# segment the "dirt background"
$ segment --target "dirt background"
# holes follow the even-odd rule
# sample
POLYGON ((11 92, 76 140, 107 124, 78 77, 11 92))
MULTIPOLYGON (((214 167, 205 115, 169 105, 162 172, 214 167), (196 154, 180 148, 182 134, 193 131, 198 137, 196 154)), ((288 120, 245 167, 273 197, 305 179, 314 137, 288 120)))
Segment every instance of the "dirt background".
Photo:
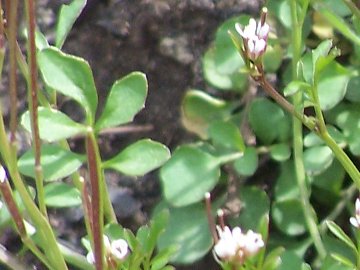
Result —
MULTIPOLYGON (((108 91, 114 81, 133 71, 142 71, 148 76, 149 92, 145 109, 138 114, 133 124, 124 131, 111 133, 100 138, 101 152, 104 158, 112 156, 129 143, 145 137, 159 141, 172 149, 182 143, 191 141, 195 138, 182 127, 180 119, 180 104, 185 92, 191 88, 214 92, 204 81, 201 68, 201 57, 214 38, 216 29, 222 22, 231 17, 243 13, 257 14, 260 5, 258 0, 133 0, 116 0, 110 1, 88 0, 88 4, 73 28, 63 48, 65 52, 82 57, 87 60, 92 68, 100 99, 100 104, 104 103, 108 91)), ((136 181, 113 173, 107 173, 107 179, 111 187, 113 201, 120 223, 135 230, 139 226, 147 221, 152 208, 161 197, 161 191, 156 172, 136 181)), ((52 212, 52 221, 59 231, 60 237, 76 249, 80 248, 79 237, 83 235, 83 226, 80 221, 83 214, 77 208, 52 212)), ((57 14, 61 4, 71 1, 37 0, 38 24, 51 43, 54 39, 54 30, 57 14)), ((177 266, 176 269, 218 269, 212 258, 209 256, 202 261, 190 266, 177 266)), ((66 112, 73 118, 78 119, 81 115, 74 103, 64 100, 60 105, 61 109, 66 112)), ((0 241, 6 246, 14 237, 3 237, 0 241)), ((74 141, 73 147, 81 147, 81 143, 74 141)), ((20 110, 25 108, 25 102, 19 104, 20 110)))

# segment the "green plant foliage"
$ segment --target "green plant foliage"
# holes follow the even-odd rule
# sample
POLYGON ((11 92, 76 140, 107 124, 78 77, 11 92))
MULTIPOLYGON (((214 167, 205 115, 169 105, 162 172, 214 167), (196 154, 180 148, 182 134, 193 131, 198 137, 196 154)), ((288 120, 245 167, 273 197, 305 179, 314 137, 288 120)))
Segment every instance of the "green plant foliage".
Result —
POLYGON ((272 217, 279 230, 288 235, 292 236, 304 234, 306 230, 306 226, 303 212, 301 206, 301 202, 297 199, 290 199, 288 200, 278 201, 273 203, 272 208, 272 217))
POLYGON ((86 0, 73 0, 69 5, 63 4, 60 9, 57 25, 56 30, 56 38, 55 43, 56 47, 60 48, 63 46, 64 42, 76 20, 85 6, 87 2, 86 0))
POLYGON ((253 175, 258 167, 258 155, 256 149, 253 147, 247 147, 244 152, 243 156, 239 158, 234 161, 234 167, 235 169, 240 175, 249 176, 253 175))
POLYGON ((213 156, 193 146, 188 145, 184 145, 177 148, 168 162, 160 169, 160 176, 165 198, 172 206, 181 207, 203 200, 204 194, 212 189, 217 184, 220 174, 219 161, 213 156))
POLYGON ((291 154, 291 150, 289 146, 289 145, 282 143, 284 144, 277 144, 270 146, 270 155, 272 158, 273 159, 280 162, 285 161, 289 159, 291 154))
MULTIPOLYGON (((195 204, 185 207, 175 208, 169 207, 170 215, 169 223, 163 235, 159 237, 158 246, 160 251, 174 244, 179 249, 170 260, 175 263, 189 264, 203 257, 210 249, 212 245, 212 239, 209 231, 209 227, 205 212, 202 204, 195 204)), ((161 209, 168 206, 161 204, 156 208, 161 209)), ((156 214, 159 210, 155 210, 156 214)))
POLYGON ((202 138, 209 138, 207 133, 210 123, 214 121, 223 120, 229 117, 232 107, 229 103, 227 103, 223 100, 211 97, 211 96, 201 91, 196 90, 192 90, 187 92, 184 98, 182 105, 182 119, 183 123, 188 130, 197 134, 202 138))
POLYGON ((316 175, 321 173, 327 169, 332 163, 334 158, 334 156, 330 148, 326 146, 316 146, 309 148, 304 151, 304 166, 307 173, 311 175, 316 175))
POLYGON ((127 147, 117 155, 111 159, 103 162, 103 168, 109 168, 117 170, 124 174, 132 176, 141 176, 159 167, 167 161, 170 157, 170 153, 166 146, 154 141, 148 139, 144 139, 136 142, 133 144, 127 147))
POLYGON ((265 71, 268 72, 276 72, 279 68, 282 62, 283 55, 283 51, 281 46, 279 44, 275 44, 273 45, 268 45, 266 51, 263 58, 265 71))
POLYGON ((360 138, 358 135, 360 131, 360 113, 358 109, 356 104, 352 105, 345 104, 341 104, 335 108, 329 114, 329 119, 335 123, 341 130, 345 137, 346 142, 349 146, 350 151, 355 155, 360 155, 360 138))
POLYGON ((279 268, 277 269, 280 270, 290 270, 288 269, 296 270, 300 270, 307 269, 303 266, 304 264, 301 258, 298 257, 294 252, 290 251, 286 251, 280 256, 281 260, 281 263, 279 268))
MULTIPOLYGON (((8 209, 3 201, 0 202, 3 203, 2 207, 0 207, 0 229, 2 230, 7 226, 8 226, 12 219, 11 218, 11 214, 10 214, 8 209)), ((21 213, 23 213, 25 210, 25 206, 17 190, 13 192, 13 197, 15 201, 20 212, 21 213)), ((34 199, 35 197, 35 191, 32 187, 28 187, 29 192, 32 198, 34 199)))
POLYGON ((266 144, 270 144, 276 141, 283 141, 288 138, 290 129, 289 120, 282 109, 278 106, 269 100, 264 98, 257 98, 252 101, 250 106, 249 115, 249 122, 253 130, 256 135, 262 142, 266 144), (265 121, 264 116, 268 116, 271 115, 271 117, 267 117, 265 121))
POLYGON ((88 121, 90 124, 94 122, 98 99, 92 72, 88 63, 83 59, 72 55, 66 54, 53 47, 51 47, 38 52, 38 58, 39 68, 47 86, 58 91, 63 94, 72 98, 78 102, 85 110, 88 121))
POLYGON ((299 192, 300 192, 296 182, 296 178, 294 164, 293 160, 290 160, 285 162, 280 165, 280 174, 276 182, 274 190, 275 190, 275 200, 278 201, 290 200, 291 199, 299 198, 300 194, 299 192))
POLYGON ((248 79, 246 74, 238 71, 234 71, 234 73, 229 74, 221 73, 217 67, 215 61, 215 53, 213 48, 210 48, 205 54, 203 58, 202 65, 204 76, 207 82, 213 86, 221 90, 225 90, 242 91, 244 90, 247 84, 248 79))
POLYGON ((327 220, 329 221, 326 221, 326 224, 330 231, 341 241, 349 247, 351 248, 355 256, 356 256, 358 252, 356 247, 352 240, 351 240, 341 228, 335 222, 331 221, 327 220))
POLYGON ((210 137, 215 145, 219 145, 224 147, 230 149, 236 150, 240 152, 244 152, 245 148, 245 147, 242 136, 238 127, 234 124, 231 122, 217 121, 211 123, 208 132, 210 137))
MULTIPOLYGON (((346 268, 349 267, 348 263, 352 265, 350 269, 354 269, 354 266, 356 261, 357 253, 354 253, 354 250, 347 244, 338 238, 334 238, 331 236, 325 235, 324 238, 324 244, 329 254, 333 260, 333 262, 338 262, 338 264, 344 268, 338 268, 341 269, 348 269, 350 268, 346 268)), ((329 229, 331 228, 331 233, 335 233, 336 237, 343 237, 342 232, 338 231, 339 227, 330 222, 326 225, 331 227, 329 229)))
POLYGON ((241 211, 239 217, 230 221, 235 226, 239 226, 245 230, 257 230, 263 217, 268 215, 269 213, 270 204, 269 199, 266 193, 262 190, 256 187, 253 186, 249 187, 242 187, 239 192, 239 198, 241 202, 241 211))
POLYGON ((96 130, 100 130, 104 128, 114 127, 118 125, 127 123, 132 121, 135 115, 144 107, 145 101, 147 94, 147 82, 145 74, 138 72, 133 72, 123 78, 119 80, 114 83, 111 89, 104 108, 102 113, 100 117, 96 123, 96 130))
POLYGON ((318 92, 321 106, 322 110, 328 110, 334 107, 343 99, 346 93, 347 86, 350 79, 350 74, 348 70, 347 70, 339 64, 332 62, 331 64, 327 65, 321 73, 321 77, 318 86, 318 92))
POLYGON ((345 94, 346 99, 352 102, 360 102, 360 91, 357 90, 360 89, 360 76, 355 76, 350 78, 348 85, 346 95, 345 94))
MULTIPOLYGON (((318 175, 314 176, 312 184, 315 186, 320 187, 321 189, 329 191, 335 194, 340 195, 341 190, 345 176, 345 170, 337 160, 334 160, 332 163, 325 171, 318 175)), ((324 197, 325 201, 329 199, 324 197)))
MULTIPOLYGON (((359 36, 355 33, 354 32, 345 21, 343 18, 338 15, 331 9, 321 1, 315 1, 315 3, 313 6, 328 22, 330 24, 336 29, 343 35, 351 41, 358 46, 360 45, 360 40, 359 36)), ((338 8, 338 4, 336 4, 336 9, 338 8)), ((340 1, 335 1, 338 2, 340 1)))
MULTIPOLYGON (((85 134, 87 130, 87 127, 81 124, 75 122, 63 113, 57 110, 49 108, 39 107, 38 110, 38 118, 39 124, 40 138, 47 141, 52 142, 72 137, 78 135, 85 134)), ((22 115, 21 120, 21 124, 27 131, 31 133, 31 128, 30 115, 29 110, 22 115)))
MULTIPOLYGON (((334 126, 330 125, 326 125, 327 129, 332 138, 339 144, 342 145, 346 145, 346 139, 344 135, 334 126)), ((324 144, 322 140, 314 133, 308 133, 304 138, 304 146, 309 147, 320 145, 322 145, 324 144)))
MULTIPOLYGON (((83 156, 79 155, 55 145, 43 145, 41 149, 41 163, 43 170, 43 174, 45 181, 53 181, 61 179, 66 177, 70 175, 78 169, 82 164, 84 160, 83 156)), ((22 174, 35 178, 35 173, 34 164, 35 162, 33 150, 29 150, 22 156, 21 156, 18 162, 19 169, 22 174)))
POLYGON ((53 182, 55 183, 50 183, 44 186, 45 201, 46 205, 50 207, 56 208, 71 207, 80 205, 82 202, 81 195, 78 189, 65 183, 57 182, 53 182))
POLYGON ((230 30, 234 31, 235 23, 239 23, 242 25, 247 25, 250 18, 247 14, 239 17, 232 18, 223 23, 218 29, 216 33, 215 42, 215 52, 214 50, 215 58, 215 65, 219 73, 224 74, 231 74, 238 71, 240 68, 244 67, 244 63, 237 50, 234 46, 232 41, 228 33, 230 30))

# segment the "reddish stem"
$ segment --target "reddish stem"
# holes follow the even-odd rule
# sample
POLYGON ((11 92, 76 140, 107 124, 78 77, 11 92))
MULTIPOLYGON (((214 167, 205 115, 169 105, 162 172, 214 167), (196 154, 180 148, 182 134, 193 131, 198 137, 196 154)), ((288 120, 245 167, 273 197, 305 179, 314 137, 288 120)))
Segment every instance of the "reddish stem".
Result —
POLYGON ((91 213, 90 217, 92 226, 94 247, 93 247, 95 262, 95 266, 97 270, 102 270, 104 262, 103 257, 103 248, 102 225, 101 227, 102 217, 100 191, 100 177, 98 168, 97 163, 97 150, 96 150, 92 135, 88 134, 86 138, 86 148, 87 152, 88 166, 91 188, 91 213))

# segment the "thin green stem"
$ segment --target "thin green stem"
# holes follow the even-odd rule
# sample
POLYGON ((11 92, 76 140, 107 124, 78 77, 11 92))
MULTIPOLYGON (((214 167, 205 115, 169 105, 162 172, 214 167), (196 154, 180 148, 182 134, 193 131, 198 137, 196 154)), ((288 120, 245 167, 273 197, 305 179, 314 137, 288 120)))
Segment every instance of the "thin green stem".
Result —
POLYGON ((342 191, 340 200, 333 209, 330 214, 327 215, 323 220, 320 225, 320 231, 323 233, 327 231, 328 229, 327 224, 326 226, 326 221, 333 221, 341 214, 342 214, 346 206, 353 197, 358 190, 358 187, 354 184, 356 183, 352 183, 346 190, 342 191))
POLYGON ((345 152, 335 141, 329 134, 330 133, 326 132, 323 134, 318 135, 323 139, 323 140, 326 144, 332 151, 341 164, 352 179, 359 190, 360 188, 360 172, 345 152))
MULTIPOLYGON (((309 200, 310 198, 310 194, 306 182, 306 175, 303 160, 303 133, 302 122, 297 117, 293 117, 293 142, 294 160, 296 177, 300 193, 301 203, 307 226, 315 247, 321 258, 325 258, 326 254, 326 250, 322 242, 316 219, 312 210, 312 207, 309 200)), ((292 67, 292 77, 294 80, 298 79, 297 66, 301 56, 302 40, 302 23, 304 22, 299 21, 297 2, 296 0, 291 0, 290 5, 291 9, 292 27, 292 46, 293 50, 292 67)), ((297 92, 293 98, 293 104, 296 110, 302 108, 302 92, 297 92)))

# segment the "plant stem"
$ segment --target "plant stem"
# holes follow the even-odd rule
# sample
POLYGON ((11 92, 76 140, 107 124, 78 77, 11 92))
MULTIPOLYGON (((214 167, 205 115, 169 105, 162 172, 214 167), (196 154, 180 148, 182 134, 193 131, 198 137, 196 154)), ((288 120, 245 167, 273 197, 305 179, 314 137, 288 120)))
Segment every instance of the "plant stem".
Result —
POLYGON ((88 167, 91 186, 91 221, 93 237, 93 252, 95 260, 95 264, 96 270, 103 270, 105 265, 104 256, 103 231, 103 196, 102 185, 100 181, 101 174, 99 149, 97 147, 96 138, 91 130, 86 137, 86 148, 88 163, 88 167))
MULTIPOLYGON (((307 226, 315 247, 321 258, 325 258, 326 254, 326 250, 322 242, 317 222, 310 203, 310 193, 306 184, 306 177, 303 159, 303 134, 302 121, 298 119, 298 117, 293 116, 293 147, 296 178, 300 192, 301 203, 307 226)), ((293 48, 292 69, 292 77, 294 80, 298 79, 297 70, 297 65, 301 57, 302 37, 302 22, 299 22, 297 0, 291 0, 290 5, 291 9, 292 27, 292 44, 293 48)), ((302 92, 297 92, 293 98, 293 103, 295 108, 301 108, 302 102, 302 92)))
MULTIPOLYGON (((11 144, 15 144, 16 137, 17 121, 17 86, 16 81, 17 83, 16 72, 16 48, 15 43, 16 45, 17 25, 17 18, 18 0, 11 1, 6 1, 6 6, 8 26, 9 35, 8 39, 9 43, 9 65, 10 69, 9 74, 9 82, 10 98, 10 102, 12 105, 10 108, 10 140, 11 144)), ((1 20, 1 24, 3 24, 3 20, 1 20)))
POLYGON ((38 201, 40 210, 45 217, 47 217, 47 212, 45 202, 44 190, 43 183, 43 172, 41 164, 41 145, 39 132, 38 119, 38 88, 37 77, 38 77, 36 56, 35 33, 35 5, 34 0, 26 0, 26 11, 28 23, 28 54, 30 73, 30 88, 28 92, 29 98, 31 127, 33 143, 33 148, 35 159, 35 175, 37 194, 38 201))

